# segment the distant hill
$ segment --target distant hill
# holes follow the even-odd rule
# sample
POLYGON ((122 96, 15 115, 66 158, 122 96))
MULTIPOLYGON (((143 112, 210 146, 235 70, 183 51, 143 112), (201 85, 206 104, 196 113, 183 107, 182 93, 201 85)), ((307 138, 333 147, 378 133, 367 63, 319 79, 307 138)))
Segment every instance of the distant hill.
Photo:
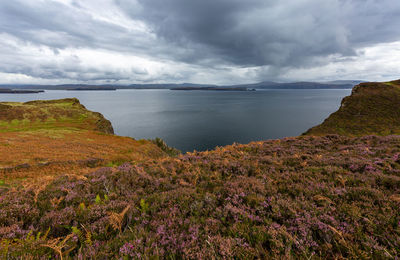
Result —
POLYGON ((173 84, 168 83, 164 84, 131 84, 127 85, 113 84, 101 84, 97 85, 93 84, 71 84, 49 85, 45 85, 29 84, 23 85, 19 84, 15 85, 11 84, 0 84, 0 88, 28 89, 34 89, 57 90, 104 90, 127 89, 168 89, 180 87, 218 87, 217 85, 199 84, 187 83, 177 84, 173 84))
POLYGON ((15 89, 4 88, 0 88, 0 94, 27 94, 38 93, 45 92, 42 90, 35 90, 19 89, 15 90, 15 89))
POLYGON ((124 89, 163 89, 182 88, 203 88, 218 87, 217 85, 203 84, 185 83, 177 84, 171 83, 167 83, 165 84, 133 84, 121 86, 117 86, 117 88, 124 89))
POLYGON ((81 87, 70 88, 66 90, 77 91, 115 91, 116 89, 115 87, 103 86, 83 86, 81 87))
POLYGON ((8 84, 0 84, 0 88, 4 88, 18 90, 71 90, 115 90, 117 86, 111 85, 100 85, 80 84, 68 84, 52 85, 48 85, 28 84, 24 85, 16 84, 18 85, 8 84))
POLYGON ((312 128, 304 134, 313 135, 337 134, 353 136, 359 136, 371 134, 383 135, 400 134, 400 80, 382 83, 372 82, 359 84, 353 90, 351 96, 345 97, 342 102, 340 109, 328 117, 322 124, 312 128))
MULTIPOLYGON (((349 82, 343 83, 330 83, 308 82, 300 82, 284 83, 280 83, 267 81, 265 82, 256 83, 252 84, 247 84, 237 85, 234 87, 242 87, 258 89, 351 89, 355 84, 349 82)), ((235 86, 231 86, 229 87, 233 87, 235 86)))
POLYGON ((255 89, 250 89, 243 87, 177 87, 175 88, 171 88, 171 90, 191 91, 201 90, 202 91, 251 91, 255 89))
POLYGON ((333 81, 320 82, 320 83, 327 84, 350 84, 354 86, 359 84, 362 83, 364 83, 368 81, 358 80, 335 80, 333 81))
POLYGON ((111 84, 94 85, 88 84, 72 84, 50 85, 0 85, 0 87, 3 87, 19 89, 35 89, 58 90, 94 90, 127 89, 162 89, 185 88, 237 88, 260 89, 350 89, 355 85, 359 84, 362 81, 354 80, 345 80, 347 81, 317 82, 300 82, 282 83, 267 81, 256 83, 233 85, 215 85, 205 84, 185 83, 177 84, 173 83, 157 84, 131 84, 127 85, 111 84))

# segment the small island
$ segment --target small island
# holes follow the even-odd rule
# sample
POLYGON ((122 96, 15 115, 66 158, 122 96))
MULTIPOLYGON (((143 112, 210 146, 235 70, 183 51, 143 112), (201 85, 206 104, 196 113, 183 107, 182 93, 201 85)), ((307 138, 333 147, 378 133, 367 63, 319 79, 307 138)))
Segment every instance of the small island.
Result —
POLYGON ((43 90, 18 90, 6 88, 0 88, 0 94, 30 94, 41 93, 45 91, 43 90))
POLYGON ((253 89, 249 90, 248 88, 244 87, 175 87, 177 88, 172 88, 169 90, 178 90, 193 91, 197 90, 197 91, 201 90, 202 91, 255 91, 255 89, 253 89))
POLYGON ((82 86, 84 87, 69 88, 65 90, 72 91, 115 91, 116 89, 115 87, 111 87, 93 86, 82 86))

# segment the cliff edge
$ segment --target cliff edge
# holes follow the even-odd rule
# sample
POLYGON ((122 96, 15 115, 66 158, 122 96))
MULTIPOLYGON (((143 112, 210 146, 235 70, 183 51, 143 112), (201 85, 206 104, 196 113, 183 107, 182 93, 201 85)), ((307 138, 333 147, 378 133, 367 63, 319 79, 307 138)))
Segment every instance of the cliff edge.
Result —
POLYGON ((150 158, 155 159, 167 156, 163 150, 168 151, 165 145, 159 146, 148 140, 135 140, 131 138, 114 135, 114 131, 111 122, 100 113, 89 111, 75 98, 31 101, 23 103, 17 102, 0 102, 0 179, 5 178, 14 181, 24 178, 32 182, 32 179, 39 180, 46 176, 52 176, 61 172, 67 172, 79 175, 85 173, 90 169, 107 165, 120 165, 126 162, 136 162, 150 158))
POLYGON ((0 132, 7 132, 22 131, 44 129, 68 129, 93 130, 108 134, 114 134, 114 130, 110 121, 104 118, 102 114, 88 110, 75 98, 68 98, 68 99, 29 101, 24 103, 14 102, 4 102, 0 103, 0 132))
POLYGON ((323 123, 308 130, 304 135, 317 135, 336 134, 348 136, 380 135, 383 136, 385 135, 400 134, 400 80, 381 83, 375 82, 361 83, 354 88, 350 96, 344 98, 338 111, 330 115, 323 123))

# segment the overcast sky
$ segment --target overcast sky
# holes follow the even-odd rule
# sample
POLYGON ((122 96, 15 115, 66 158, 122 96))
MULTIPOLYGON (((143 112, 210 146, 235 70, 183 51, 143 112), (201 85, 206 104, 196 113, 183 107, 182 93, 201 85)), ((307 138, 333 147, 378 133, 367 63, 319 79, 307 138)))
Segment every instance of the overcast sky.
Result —
POLYGON ((188 82, 222 84, 236 84, 269 80, 280 81, 357 79, 380 81, 400 78, 400 0, 394 0, 160 0, 0 0, 0 83, 141 83, 188 82))

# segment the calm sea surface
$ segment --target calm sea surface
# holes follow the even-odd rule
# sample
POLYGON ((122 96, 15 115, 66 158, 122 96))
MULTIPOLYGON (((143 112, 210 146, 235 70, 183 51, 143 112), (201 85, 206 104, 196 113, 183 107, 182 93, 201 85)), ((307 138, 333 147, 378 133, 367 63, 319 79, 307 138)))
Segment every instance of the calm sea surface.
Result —
POLYGON ((234 143, 247 143, 251 141, 280 138, 299 135, 311 127, 320 123, 330 114, 338 109, 342 98, 349 95, 352 90, 262 90, 251 92, 180 91, 159 90, 119 90, 115 91, 48 91, 38 94, 0 94, 0 101, 25 101, 41 99, 57 99, 71 97, 76 97, 89 109, 101 113, 112 122, 116 134, 132 137, 136 139, 151 139, 159 137, 165 140, 167 144, 183 151, 204 150, 234 143))

